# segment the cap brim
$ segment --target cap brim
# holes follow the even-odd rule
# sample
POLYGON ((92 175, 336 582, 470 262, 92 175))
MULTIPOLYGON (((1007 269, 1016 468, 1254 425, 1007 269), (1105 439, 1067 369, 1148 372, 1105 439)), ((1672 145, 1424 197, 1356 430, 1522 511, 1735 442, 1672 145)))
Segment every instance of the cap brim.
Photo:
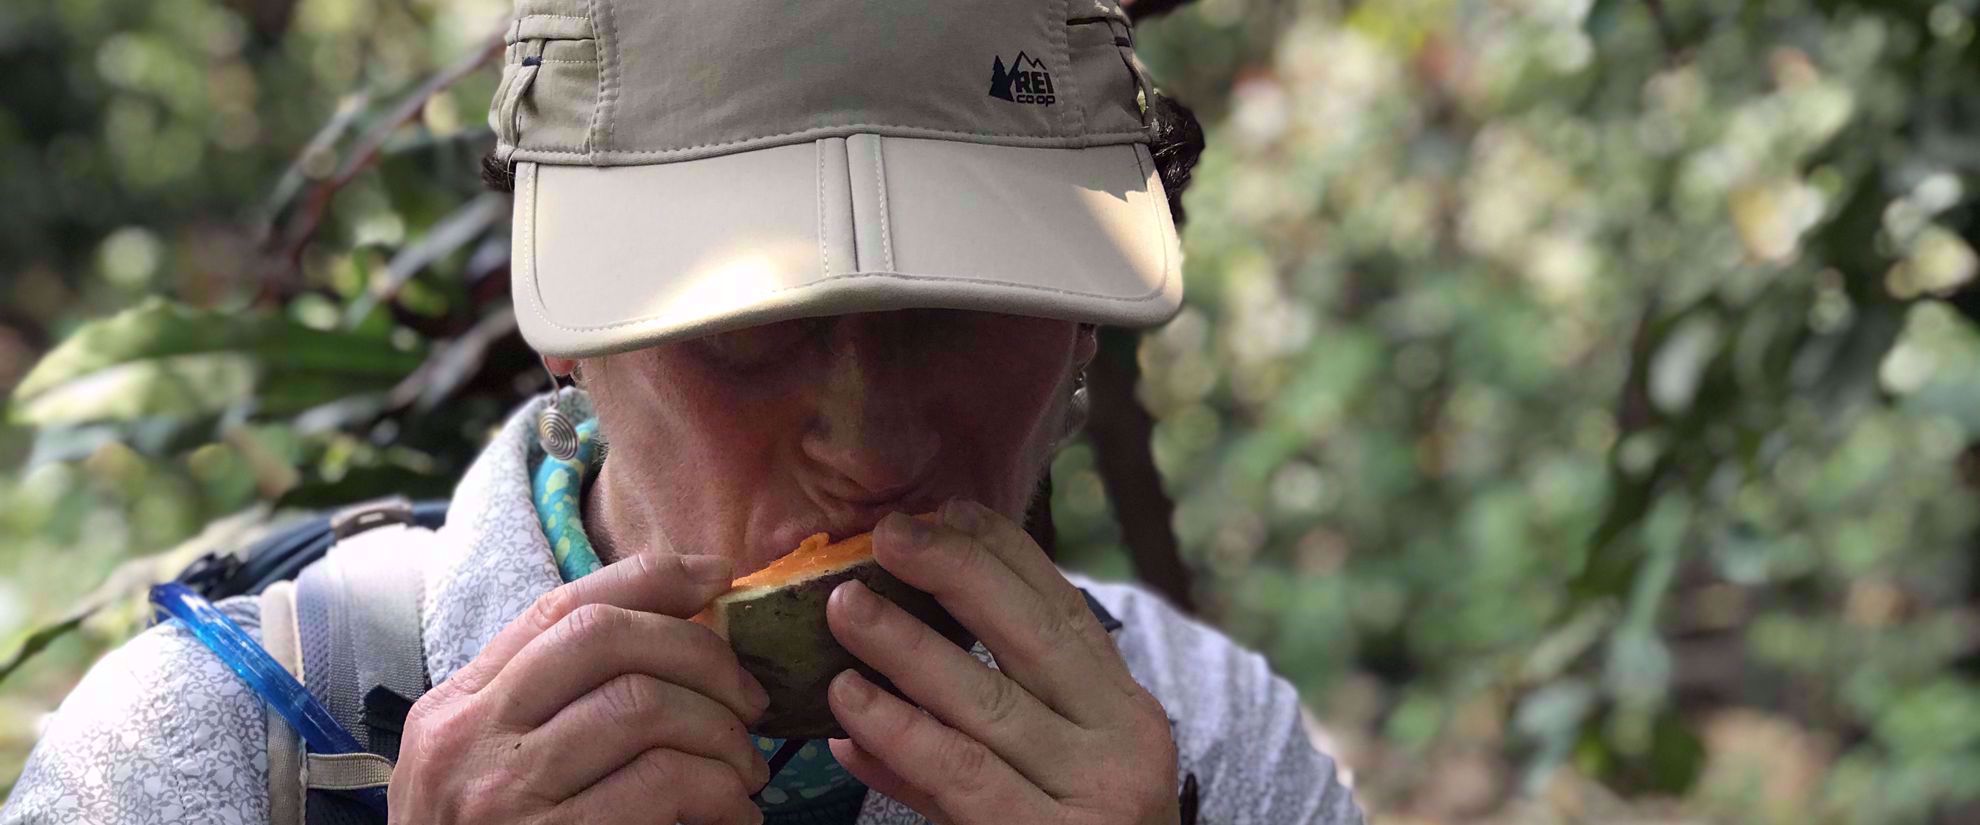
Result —
POLYGON ((519 325, 529 343, 544 354, 573 357, 621 352, 698 335, 794 318, 907 308, 969 309, 1133 327, 1159 325, 1177 312, 1182 294, 1180 249, 1159 178, 1145 145, 1127 144, 1071 149, 1002 146, 946 140, 854 135, 687 161, 610 167, 519 164, 516 177, 513 282, 519 325))

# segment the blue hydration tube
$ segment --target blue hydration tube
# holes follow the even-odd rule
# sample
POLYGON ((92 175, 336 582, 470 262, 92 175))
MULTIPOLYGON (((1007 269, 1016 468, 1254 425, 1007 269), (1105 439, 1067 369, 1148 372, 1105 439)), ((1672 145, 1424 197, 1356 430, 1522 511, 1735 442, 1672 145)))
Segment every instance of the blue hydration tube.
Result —
MULTIPOLYGON (((164 612, 181 621, 199 641, 215 653, 243 682, 300 734, 312 752, 326 754, 364 753, 365 749, 308 690, 243 629, 204 598, 181 583, 167 583, 152 587, 149 600, 164 612)), ((386 795, 382 787, 357 790, 353 795, 380 814, 387 812, 386 795)))

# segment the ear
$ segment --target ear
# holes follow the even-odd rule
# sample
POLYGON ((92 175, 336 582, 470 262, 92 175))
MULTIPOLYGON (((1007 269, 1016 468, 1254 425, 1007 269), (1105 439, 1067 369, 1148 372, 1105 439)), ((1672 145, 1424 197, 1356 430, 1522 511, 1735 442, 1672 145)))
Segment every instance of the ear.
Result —
POLYGON ((1080 324, 1077 328, 1074 346, 1074 353, 1075 371, 1084 370, 1094 359, 1098 353, 1097 327, 1092 324, 1080 324))

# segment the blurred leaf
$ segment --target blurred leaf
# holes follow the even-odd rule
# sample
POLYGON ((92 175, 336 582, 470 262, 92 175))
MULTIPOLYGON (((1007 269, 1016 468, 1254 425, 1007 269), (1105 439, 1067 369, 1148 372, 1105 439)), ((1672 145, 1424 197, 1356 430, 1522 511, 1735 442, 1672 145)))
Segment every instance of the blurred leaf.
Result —
POLYGON ((313 510, 329 509, 392 495, 402 495, 414 500, 443 499, 451 496, 456 479, 421 473, 405 467, 389 465, 370 465, 350 468, 335 480, 307 480, 285 493, 276 504, 280 507, 313 510))
POLYGON ((346 326, 353 327, 370 313, 380 300, 388 300, 399 292, 412 277, 444 257, 457 251, 509 217, 511 211, 508 197, 492 193, 485 193, 470 201, 432 227, 427 234, 399 251, 390 261, 382 278, 376 279, 369 289, 348 307, 345 316, 346 326))
POLYGON ((419 363, 419 353, 403 351, 389 342, 314 330, 284 318, 197 310, 154 299, 112 317, 84 325, 38 363, 14 390, 14 416, 19 422, 43 425, 211 413, 246 399, 258 388, 267 411, 280 412, 304 408, 371 386, 387 385, 419 363))
POLYGON ((269 512, 265 507, 255 507, 211 524, 196 537, 165 551, 127 561, 115 569, 110 576, 61 616, 28 629, 0 646, 0 683, 4 681, 30 659, 56 640, 78 628, 93 615, 119 601, 130 599, 142 600, 151 585, 170 580, 195 559, 213 550, 245 545, 257 530, 265 527, 269 512))

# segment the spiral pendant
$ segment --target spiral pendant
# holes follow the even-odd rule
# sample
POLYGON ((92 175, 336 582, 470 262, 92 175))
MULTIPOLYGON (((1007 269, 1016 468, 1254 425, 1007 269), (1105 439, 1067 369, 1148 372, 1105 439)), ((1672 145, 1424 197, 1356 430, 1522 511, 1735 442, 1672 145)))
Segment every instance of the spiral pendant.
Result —
POLYGON ((539 443, 548 455, 562 461, 572 461, 578 457, 579 439, 574 425, 554 401, 539 413, 537 424, 539 443))

